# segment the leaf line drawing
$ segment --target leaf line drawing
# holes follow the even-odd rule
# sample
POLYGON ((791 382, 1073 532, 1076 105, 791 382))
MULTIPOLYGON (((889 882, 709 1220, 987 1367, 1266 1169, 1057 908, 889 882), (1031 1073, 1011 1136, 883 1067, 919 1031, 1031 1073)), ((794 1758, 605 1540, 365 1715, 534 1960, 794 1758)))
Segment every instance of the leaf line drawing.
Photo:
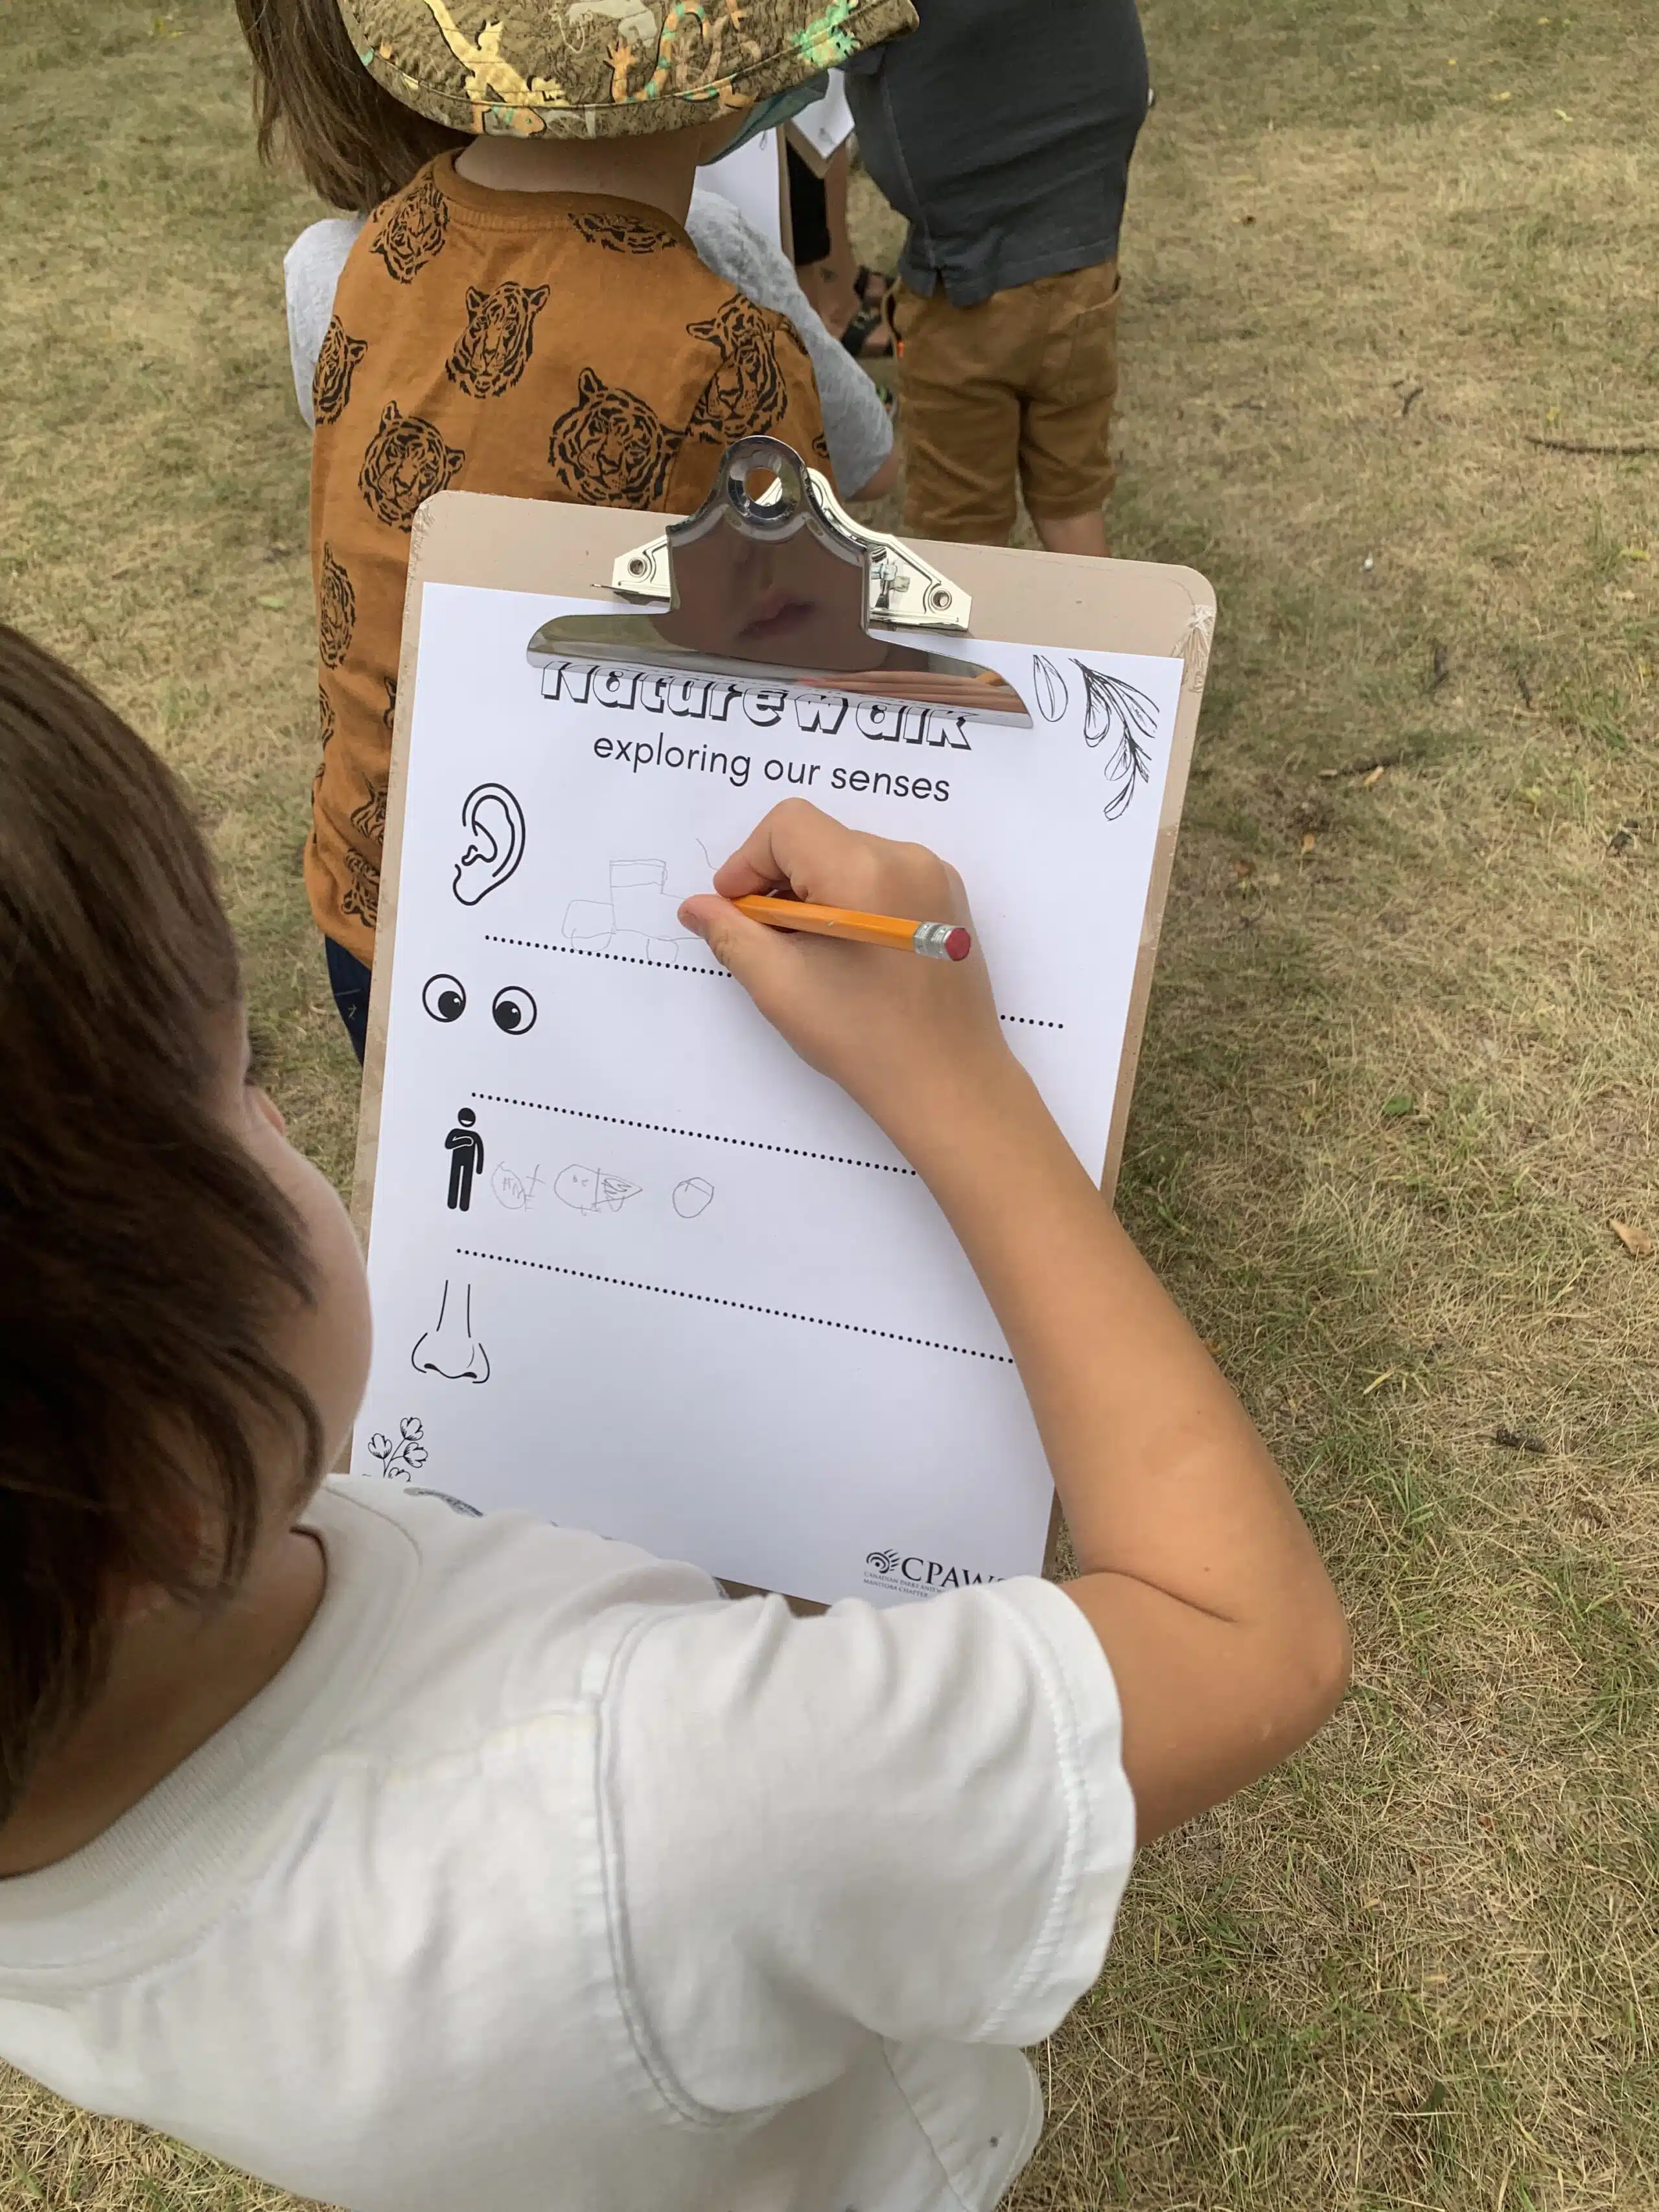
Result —
POLYGON ((381 1432, 370 1437, 368 1449, 371 1455, 380 1462, 380 1475, 389 1480, 408 1480, 411 1473, 425 1465, 428 1456, 424 1438, 423 1423, 418 1416, 407 1416, 401 1420, 398 1437, 395 1441, 381 1432))
POLYGON ((1033 659, 1033 690, 1038 710, 1044 720, 1052 722, 1062 720, 1070 708, 1069 692, 1063 674, 1055 664, 1044 654, 1036 653, 1033 659))
POLYGON ((1158 733, 1158 714, 1154 701, 1136 687, 1078 660, 1074 664, 1083 682, 1085 702, 1084 738, 1091 749, 1115 737, 1116 742, 1104 765, 1109 793, 1104 812, 1109 820, 1117 819, 1129 805, 1138 784, 1148 782, 1152 759, 1151 746, 1158 733))

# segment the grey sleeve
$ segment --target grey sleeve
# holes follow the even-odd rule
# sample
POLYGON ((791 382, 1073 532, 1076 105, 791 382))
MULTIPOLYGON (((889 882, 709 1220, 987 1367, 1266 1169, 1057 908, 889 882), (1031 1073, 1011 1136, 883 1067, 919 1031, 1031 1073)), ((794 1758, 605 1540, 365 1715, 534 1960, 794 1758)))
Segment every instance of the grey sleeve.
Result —
POLYGON ((283 265, 291 364, 299 410, 308 428, 316 428, 312 395, 316 364, 332 313, 332 302, 341 271, 364 222, 362 217, 338 217, 318 222, 302 233, 285 255, 283 265))
POLYGON ((854 496, 876 473, 893 446, 893 433, 884 407, 869 377, 828 330, 808 301, 783 253, 750 228, 735 208, 699 177, 685 226, 697 252, 706 264, 756 302, 787 316, 800 337, 811 359, 835 477, 843 495, 854 496))

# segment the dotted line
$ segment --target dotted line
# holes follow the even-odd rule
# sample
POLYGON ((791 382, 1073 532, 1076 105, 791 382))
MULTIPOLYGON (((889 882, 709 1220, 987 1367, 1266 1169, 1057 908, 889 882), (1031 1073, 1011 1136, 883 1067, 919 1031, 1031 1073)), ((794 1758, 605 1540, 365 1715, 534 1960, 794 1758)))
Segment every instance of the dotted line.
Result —
POLYGON ((913 1177, 916 1171, 906 1165, 876 1162, 848 1156, 835 1155, 760 1140, 732 1138, 724 1135, 605 1114, 589 1109, 577 1109, 498 1094, 473 1091, 471 1095, 483 1101, 590 1120, 608 1124, 788 1155, 830 1164, 843 1164, 913 1177))
POLYGON ((698 963, 653 960, 638 956, 622 955, 581 947, 486 933, 486 941, 522 948, 646 966, 655 969, 673 969, 684 973, 730 979, 730 971, 717 964, 708 968, 698 963))
MULTIPOLYGON (((486 933, 486 941, 511 946, 644 966, 659 970, 666 969, 705 976, 730 977, 730 972, 717 963, 712 967, 675 960, 660 961, 540 940, 530 940, 486 933)), ((999 1019, 1006 1022, 1063 1030, 1065 1023, 1003 1013, 999 1019)))
POLYGON ((541 1262, 465 1248, 456 1248, 457 1255, 558 1273, 571 1278, 745 1311, 949 1352, 994 1364, 1015 1364, 1011 1357, 863 1325, 756 1304, 709 1294, 695 1293, 553 1263, 541 1262))

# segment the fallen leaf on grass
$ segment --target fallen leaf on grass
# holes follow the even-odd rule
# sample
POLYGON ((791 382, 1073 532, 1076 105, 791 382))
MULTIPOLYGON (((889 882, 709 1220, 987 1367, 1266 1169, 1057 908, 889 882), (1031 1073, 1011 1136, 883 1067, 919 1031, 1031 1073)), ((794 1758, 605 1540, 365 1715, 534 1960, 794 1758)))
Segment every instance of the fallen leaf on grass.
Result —
POLYGON ((283 593, 269 593, 259 595, 256 603, 260 608, 273 611, 285 611, 289 604, 289 595, 283 593))
POLYGON ((1361 779, 1360 788, 1368 789, 1375 787, 1386 773, 1386 764, 1380 763, 1370 769, 1369 773, 1361 779))
POLYGON ((1609 836, 1607 849, 1610 855, 1620 856, 1630 851, 1636 844, 1639 833, 1639 825, 1635 820, 1626 820, 1609 836))
POLYGON ((1415 1100, 1410 1094, 1394 1094, 1382 1103, 1382 1112, 1386 1118, 1401 1118, 1413 1113, 1415 1109, 1415 1100))
POLYGON ((1312 852, 1316 846, 1316 837, 1315 833, 1310 830, 1304 832, 1300 842, 1300 852, 1304 855, 1312 852))
POLYGON ((1641 1226, 1627 1223, 1616 1218, 1610 1218, 1608 1224, 1609 1228, 1631 1256, 1640 1260, 1651 1257, 1655 1249, 1655 1241, 1651 1233, 1641 1226))
POLYGON ((1530 1434, 1501 1425, 1492 1433, 1491 1442, 1496 1445, 1534 1455, 1544 1455, 1547 1448, 1542 1440, 1530 1434))

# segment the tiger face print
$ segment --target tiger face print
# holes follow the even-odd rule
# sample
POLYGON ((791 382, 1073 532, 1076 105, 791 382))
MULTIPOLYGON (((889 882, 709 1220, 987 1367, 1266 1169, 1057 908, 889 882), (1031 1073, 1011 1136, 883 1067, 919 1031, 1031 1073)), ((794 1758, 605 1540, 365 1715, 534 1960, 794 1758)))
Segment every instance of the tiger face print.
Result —
POLYGON ((341 911, 360 921, 371 931, 377 927, 379 891, 380 882, 380 869, 355 848, 346 847, 343 854, 349 879, 340 896, 341 911))
POLYGON ((313 386, 313 409, 318 422, 331 424, 338 420, 349 403, 354 372, 368 350, 367 343, 348 336, 337 316, 331 319, 318 357, 313 386))
POLYGON ((660 498, 682 437, 667 428, 647 403, 623 388, 606 386, 592 368, 583 368, 578 380, 578 403, 553 423, 548 461, 562 487, 580 503, 635 507, 648 507, 660 498))
POLYGON ((569 215, 570 225, 586 241, 611 252, 629 255, 645 255, 658 252, 676 250, 680 243, 677 235, 665 226, 638 217, 580 212, 569 215))
POLYGON ((447 446, 438 428, 419 416, 404 415, 395 401, 388 404, 368 449, 358 481, 365 502, 380 520, 404 532, 410 531, 415 514, 423 501, 448 487, 465 460, 465 451, 447 446))
POLYGON ((471 397, 480 398, 501 396, 518 383, 532 353, 535 321, 550 297, 548 286, 526 287, 510 280, 487 292, 469 287, 466 293, 467 328, 445 366, 448 378, 471 397))
POLYGON ((325 667, 337 668, 342 665, 349 648, 356 622, 356 595, 348 573, 325 543, 318 595, 319 655, 325 667))
POLYGON ((776 357, 781 319, 735 292, 711 318, 687 325, 688 335, 714 345, 724 357, 691 416, 687 434, 727 441, 740 435, 769 432, 787 410, 787 386, 776 357))
POLYGON ((352 828, 365 842, 379 849, 384 843, 386 808, 386 791, 385 787, 368 784, 365 800, 351 812, 349 818, 352 828))
POLYGON ((398 283, 407 284, 443 250, 449 218, 448 204, 431 178, 424 177, 392 204, 373 241, 371 250, 380 257, 389 274, 398 283))

